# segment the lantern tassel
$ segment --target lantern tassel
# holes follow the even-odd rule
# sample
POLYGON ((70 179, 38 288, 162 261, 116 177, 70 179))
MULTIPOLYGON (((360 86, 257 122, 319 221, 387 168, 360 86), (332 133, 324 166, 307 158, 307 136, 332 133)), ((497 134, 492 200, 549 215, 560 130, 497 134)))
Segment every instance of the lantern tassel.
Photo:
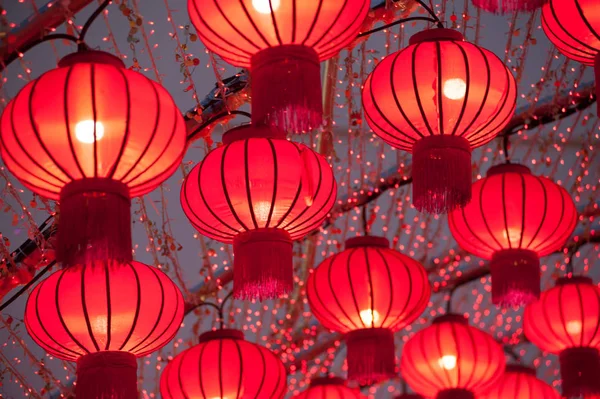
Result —
POLYGON ((138 395, 137 388, 137 364, 136 357, 132 354, 127 352, 113 351, 103 351, 82 356, 77 362, 76 397, 84 399, 137 399, 138 395))
POLYGON ((293 285, 293 257, 291 237, 287 231, 275 228, 260 228, 238 234, 234 239, 234 285, 233 290, 235 299, 272 299, 277 298, 284 294, 291 292, 293 285))
POLYGON ((125 184, 111 179, 99 178, 87 178, 69 183, 61 190, 57 238, 57 260, 62 263, 64 267, 110 261, 121 264, 132 261, 131 220, 129 190, 125 184))
POLYGON ((346 336, 348 372, 348 379, 357 382, 361 385, 370 385, 395 377, 395 348, 393 331, 386 328, 366 328, 349 332, 346 336))
POLYGON ((422 138, 416 142, 413 148, 412 176, 413 204, 420 212, 439 214, 445 213, 466 205, 471 200, 471 148, 469 142, 462 137, 446 135, 436 135, 422 138))
POLYGON ((268 124, 277 126, 287 132, 300 133, 309 132, 322 124, 322 116, 323 112, 320 73, 320 64, 318 55, 312 48, 301 45, 281 45, 262 50, 253 56, 251 62, 252 118, 252 123, 258 125, 268 124))
POLYGON ((507 249, 495 252, 490 263, 490 267, 492 282, 492 302, 503 307, 510 307, 525 306, 540 297, 540 264, 538 255, 533 251, 522 249, 507 249))
POLYGON ((599 352, 596 348, 584 347, 576 347, 563 350, 559 355, 560 369, 562 381, 562 392, 564 397, 571 398, 600 394, 600 356, 599 352))
POLYGON ((475 399, 474 393, 470 391, 465 389, 456 388, 454 389, 448 389, 442 390, 437 394, 436 399, 475 399))

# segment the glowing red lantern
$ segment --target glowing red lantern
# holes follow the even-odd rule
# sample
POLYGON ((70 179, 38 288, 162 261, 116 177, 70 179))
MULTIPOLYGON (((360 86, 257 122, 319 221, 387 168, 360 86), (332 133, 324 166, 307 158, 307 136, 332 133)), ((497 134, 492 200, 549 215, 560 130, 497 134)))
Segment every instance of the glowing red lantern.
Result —
POLYGON ((401 371, 407 383, 417 392, 425 396, 440 399, 474 399, 478 395, 493 386, 501 376, 504 370, 505 362, 504 352, 501 346, 488 334, 476 328, 469 326, 467 319, 461 315, 449 314, 434 319, 432 325, 416 333, 403 347, 401 363, 401 371))
POLYGON ((345 250, 323 261, 309 276, 306 287, 308 300, 312 313, 326 328, 346 334, 348 373, 348 379, 367 385, 395 376, 395 356, 394 333, 410 324, 426 309, 431 293, 427 273, 421 264, 409 257, 389 248, 389 241, 382 237, 367 236, 352 238, 346 241, 345 250))
POLYGON ((535 369, 519 365, 507 365, 503 375, 496 385, 484 394, 478 397, 482 399, 561 399, 560 394, 552 387, 536 377, 536 373, 535 369))
POLYGON ((450 229, 454 238, 463 249, 479 257, 490 260, 490 268, 492 280, 492 303, 506 306, 524 305, 540 297, 540 266, 539 257, 548 255, 560 249, 572 233, 577 223, 577 210, 568 192, 547 178, 534 176, 526 166, 515 164, 503 164, 490 168, 486 177, 473 184, 473 199, 467 206, 448 215, 450 229))
POLYGON ((223 136, 224 145, 212 151, 191 171, 182 187, 181 198, 183 210, 193 225, 201 234, 225 243, 234 243, 234 296, 238 298, 273 298, 290 291, 293 283, 292 241, 303 237, 321 224, 335 202, 337 186, 331 168, 325 158, 303 145, 288 141, 280 131, 271 128, 248 125, 232 129, 223 136))
POLYGON ((199 344, 181 353, 171 360, 161 375, 160 390, 163 399, 226 399, 263 398, 282 399, 287 390, 286 371, 282 362, 274 353, 263 347, 244 340, 243 332, 237 330, 224 329, 201 334, 199 344))
POLYGON ((77 361, 77 373, 76 396, 80 398, 97 398, 128 399, 137 397, 137 357, 142 357, 159 349, 168 343, 177 333, 184 316, 184 306, 183 297, 178 287, 159 269, 135 261, 116 267, 100 262, 91 266, 73 266, 56 272, 35 287, 28 299, 25 312, 25 324, 28 332, 35 342, 53 356, 70 361, 77 361))
POLYGON ((463 36, 456 30, 435 28, 418 33, 412 36, 408 47, 383 59, 369 76, 364 86, 362 98, 366 118, 373 131, 391 146, 407 151, 412 151, 413 204, 418 210, 433 213, 443 213, 467 204, 471 197, 471 149, 485 144, 494 138, 510 120, 516 105, 516 83, 510 71, 495 54, 463 40, 463 36))
POLYGON ((525 308, 524 321, 524 333, 530 341, 545 351, 559 354, 563 397, 578 397, 596 394, 600 394, 600 289, 592 283, 591 279, 584 277, 573 277, 557 279, 556 286, 542 293, 540 300, 532 303, 525 308))
POLYGON ((489 12, 497 14, 505 14, 517 12, 532 12, 540 8, 549 1, 547 0, 472 0, 474 6, 489 12))
POLYGON ((198 0, 188 0, 188 12, 200 38, 207 48, 221 56, 224 60, 233 65, 250 69, 250 79, 252 83, 252 119, 254 124, 270 123, 286 131, 302 132, 317 128, 322 122, 322 98, 320 78, 320 62, 332 57, 354 40, 369 10, 370 0, 254 0, 250 1, 228 0, 217 0, 209 2, 198 0))
POLYGON ((115 56, 100 51, 85 51, 66 56, 59 63, 59 67, 46 73, 26 85, 6 107, 0 120, 0 153, 7 167, 23 185, 40 195, 60 202, 60 215, 58 229, 57 260, 66 266, 111 260, 119 262, 132 261, 130 199, 150 192, 171 175, 179 164, 184 152, 186 131, 183 119, 172 98, 163 87, 140 74, 125 68, 123 62, 115 56))
MULTIPOLYGON (((600 15, 598 11, 598 3, 594 0, 549 0, 542 10, 542 27, 547 37, 557 48, 566 57, 589 66, 595 66, 596 82, 596 97, 600 98, 600 50, 600 15)), ((597 102, 598 112, 600 114, 600 102, 597 102)))
POLYGON ((345 380, 337 377, 321 377, 312 379, 309 388, 293 397, 299 399, 321 399, 325 398, 330 399, 361 399, 365 398, 358 389, 354 389, 347 386, 345 380))

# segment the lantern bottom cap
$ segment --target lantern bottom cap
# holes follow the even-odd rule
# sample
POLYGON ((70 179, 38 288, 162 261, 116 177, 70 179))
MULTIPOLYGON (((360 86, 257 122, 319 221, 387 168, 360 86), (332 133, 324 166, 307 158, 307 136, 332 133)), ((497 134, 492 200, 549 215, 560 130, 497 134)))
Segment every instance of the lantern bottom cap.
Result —
POLYGON ((274 299, 290 292, 293 287, 293 247, 291 238, 288 232, 282 229, 274 228, 261 228, 240 233, 234 237, 233 245, 234 255, 233 273, 234 277, 233 296, 238 299, 274 299))
POLYGON ((252 57, 251 61, 250 76, 252 84, 252 122, 256 125, 275 125, 286 132, 299 133, 309 132, 319 127, 322 123, 322 113, 323 115, 319 55, 310 47, 302 45, 280 45, 261 50, 252 57))
POLYGON ((468 390, 460 388, 455 388, 453 389, 446 389, 441 391, 437 394, 435 399, 476 399, 474 393, 468 390))
POLYGON ((362 385, 371 385, 395 377, 395 351, 394 334, 392 330, 385 328, 365 328, 352 331, 346 334, 348 372, 348 380, 355 381, 362 385))
POLYGON ((600 353, 596 348, 586 347, 575 347, 566 349, 560 352, 559 358, 562 383, 562 392, 564 397, 578 397, 588 395, 595 395, 600 394, 600 353))
POLYGON ((490 263, 490 268, 492 284, 492 302, 505 308, 512 307, 525 306, 540 297, 540 263, 539 258, 536 252, 525 249, 506 249, 494 253, 490 263))
POLYGON ((433 214, 443 214, 468 204, 471 199, 471 147, 469 141, 461 137, 446 135, 436 135, 424 137, 418 140, 413 147, 412 168, 413 183, 412 184, 413 204, 418 211, 433 214))

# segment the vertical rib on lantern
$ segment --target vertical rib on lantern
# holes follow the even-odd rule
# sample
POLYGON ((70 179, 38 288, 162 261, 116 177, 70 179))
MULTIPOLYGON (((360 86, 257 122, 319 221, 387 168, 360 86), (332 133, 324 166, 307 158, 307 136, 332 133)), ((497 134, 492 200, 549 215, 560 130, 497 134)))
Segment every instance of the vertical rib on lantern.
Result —
POLYGON ((181 201, 184 212, 192 224, 201 234, 225 243, 232 243, 234 248, 234 297, 246 299, 255 298, 260 299, 275 298, 291 291, 293 283, 293 262, 292 241, 303 237, 320 225, 335 202, 337 187, 331 168, 325 159, 304 145, 286 141, 284 132, 274 127, 248 125, 232 129, 224 135, 223 146, 212 151, 190 173, 182 186, 181 201))

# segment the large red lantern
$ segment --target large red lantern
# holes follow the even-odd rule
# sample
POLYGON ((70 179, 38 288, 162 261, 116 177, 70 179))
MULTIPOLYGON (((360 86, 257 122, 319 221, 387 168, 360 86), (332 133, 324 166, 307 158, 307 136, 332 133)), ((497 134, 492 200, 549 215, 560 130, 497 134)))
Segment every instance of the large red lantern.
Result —
POLYGON ((389 241, 382 237, 367 236, 352 238, 346 241, 345 250, 323 261, 310 275, 306 284, 307 296, 312 313, 326 328, 346 334, 348 373, 348 379, 367 385, 395 376, 395 355, 394 332, 407 326, 420 316, 427 306, 431 292, 427 274, 422 265, 411 258, 389 248, 389 241))
POLYGON ((468 325, 467 319, 461 315, 449 314, 434 319, 433 324, 415 334, 403 347, 401 363, 401 372, 407 382, 413 390, 427 397, 438 399, 474 399, 494 385, 502 375, 505 365, 504 351, 500 345, 488 334, 468 325))
POLYGON ((201 334, 199 344, 181 353, 171 360, 161 375, 160 390, 163 399, 232 399, 259 398, 282 399, 287 391, 286 372, 284 365, 274 353, 263 347, 244 340, 243 332, 236 330, 222 329, 201 334))
POLYGON ((540 8, 549 1, 547 0, 472 0, 474 6, 489 12, 497 14, 505 14, 517 12, 532 12, 540 8))
POLYGON ((502 164, 489 169, 486 177, 473 184, 473 199, 467 206, 451 213, 448 218, 450 229, 454 238, 463 249, 479 257, 490 260, 490 268, 492 280, 492 303, 506 306, 524 305, 540 297, 540 266, 539 257, 548 255, 560 249, 572 233, 577 223, 577 210, 568 192, 547 178, 532 175, 526 166, 515 164, 502 164))
POLYGON ((56 272, 36 286, 27 300, 24 320, 28 332, 35 342, 52 355, 64 360, 77 361, 77 373, 76 396, 80 398, 96 398, 129 399, 137 397, 137 357, 141 357, 160 349, 174 337, 184 317, 184 306, 183 297, 178 287, 161 271, 153 267, 134 261, 117 267, 100 262, 91 266, 73 266, 56 272))
MULTIPOLYGON (((598 10, 598 4, 596 0, 549 0, 542 10, 542 26, 546 35, 562 54, 571 59, 589 66, 595 66, 596 82, 596 97, 600 97, 600 49, 600 14, 598 10)), ((600 115, 600 102, 597 101, 598 112, 600 115)))
POLYGON ((537 378, 535 369, 519 365, 507 365, 504 374, 494 387, 477 398, 484 399, 561 399, 560 394, 552 387, 543 381, 537 378))
POLYGON ((369 76, 363 88, 362 99, 366 118, 373 131, 391 146, 407 151, 412 151, 413 203, 418 210, 431 213, 443 213, 467 204, 471 197, 471 149, 485 144, 494 138, 510 120, 516 105, 516 83, 510 71, 495 54, 463 40, 463 36, 456 30, 435 28, 418 33, 412 36, 408 47, 384 59, 369 76))
POLYGON ((542 293, 540 300, 528 305, 525 310, 524 319, 524 331, 527 338, 538 347, 545 351, 559 354, 563 397, 576 397, 600 394, 600 289, 592 283, 591 279, 584 277, 560 278, 554 287, 542 293))
POLYGON ((188 0, 188 12, 200 38, 207 48, 221 56, 224 60, 233 65, 250 69, 250 79, 252 83, 252 119, 254 124, 272 123, 285 131, 304 132, 318 127, 322 121, 322 98, 320 78, 320 61, 331 58, 354 40, 369 10, 370 1, 366 0, 216 0, 208 2, 199 0, 188 0))
POLYGON ((113 55, 97 51, 85 51, 66 56, 59 63, 59 67, 46 73, 26 85, 7 106, 0 120, 0 153, 6 165, 22 184, 41 196, 60 201, 60 213, 56 259, 66 266, 111 260, 119 262, 132 261, 130 199, 150 192, 171 175, 179 164, 184 152, 186 131, 183 119, 172 98, 164 88, 139 73, 126 69, 122 61, 113 55))
POLYGON ((248 125, 233 129, 223 136, 224 145, 212 151, 191 171, 183 185, 181 193, 181 201, 183 209, 190 221, 201 234, 225 243, 234 243, 234 297, 239 298, 273 298, 290 291, 293 283, 292 241, 303 237, 320 225, 335 202, 337 186, 331 169, 326 159, 302 144, 287 141, 281 132, 273 128, 248 125))
POLYGON ((293 397, 297 399, 321 399, 325 398, 330 399, 361 399, 365 398, 361 393, 359 389, 347 387, 345 380, 337 377, 320 377, 312 379, 309 388, 293 397))

